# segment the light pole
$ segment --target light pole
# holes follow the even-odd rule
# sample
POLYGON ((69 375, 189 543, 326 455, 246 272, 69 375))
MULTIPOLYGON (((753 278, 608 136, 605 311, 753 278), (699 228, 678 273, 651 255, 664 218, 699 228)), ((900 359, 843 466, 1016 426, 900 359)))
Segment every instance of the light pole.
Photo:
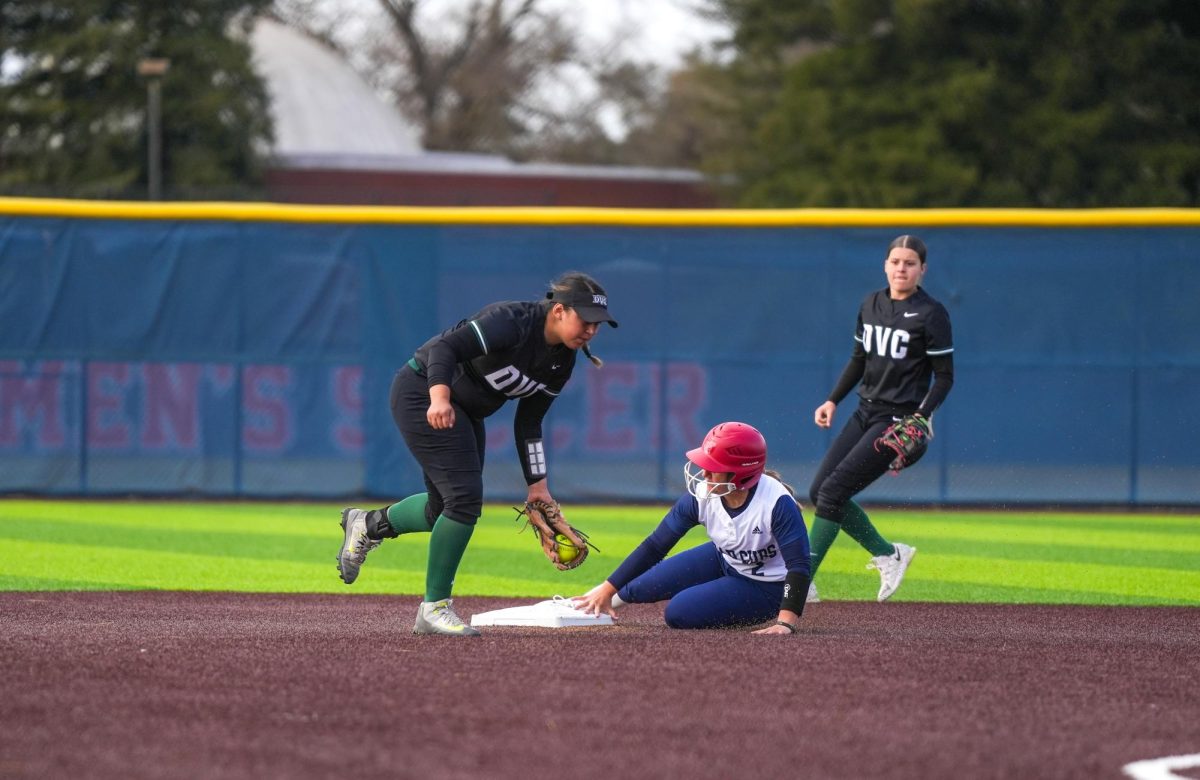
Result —
POLYGON ((137 64, 137 73, 147 79, 148 185, 149 199, 157 201, 162 198, 162 142, 161 119, 161 79, 169 68, 170 60, 163 58, 143 58, 137 64))

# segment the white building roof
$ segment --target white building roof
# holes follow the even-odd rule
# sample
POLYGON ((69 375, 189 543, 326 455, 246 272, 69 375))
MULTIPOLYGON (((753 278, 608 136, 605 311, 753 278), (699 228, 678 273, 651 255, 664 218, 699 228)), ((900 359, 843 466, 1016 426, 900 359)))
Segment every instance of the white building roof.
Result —
POLYGON ((323 154, 315 153, 286 155, 277 160, 278 167, 299 170, 354 170, 388 172, 457 174, 472 174, 496 176, 558 177, 693 182, 702 182, 705 178, 700 172, 688 169, 587 165, 552 163, 517 163, 498 155, 455 152, 424 152, 412 155, 323 154))
POLYGON ((302 32, 268 17, 258 18, 250 35, 254 66, 266 82, 275 129, 274 164, 278 168, 423 172, 509 176, 556 177, 701 182, 704 177, 697 171, 626 166, 600 166, 547 163, 517 163, 497 155, 455 152, 427 152, 420 147, 420 129, 404 118, 397 109, 383 101, 338 53, 302 32))
POLYGON ((280 156, 315 154, 336 155, 409 156, 422 154, 419 130, 376 95, 370 87, 337 53, 310 37, 273 19, 262 17, 256 21, 251 36, 254 66, 265 81, 271 100, 276 139, 274 153, 280 156))

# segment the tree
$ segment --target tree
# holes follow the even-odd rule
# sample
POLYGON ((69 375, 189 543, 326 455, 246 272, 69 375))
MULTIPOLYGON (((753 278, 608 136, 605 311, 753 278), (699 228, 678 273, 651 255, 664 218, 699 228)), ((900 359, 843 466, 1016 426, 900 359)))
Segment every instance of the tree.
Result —
POLYGON ((726 70, 716 61, 698 50, 687 57, 682 67, 668 74, 666 89, 647 96, 643 110, 636 116, 630 117, 630 131, 620 144, 619 157, 625 163, 701 170, 710 168, 732 144, 734 133, 729 121, 734 112, 730 97, 733 93, 726 70))
POLYGON ((279 0, 276 7, 283 20, 334 46, 374 86, 423 130, 423 147, 432 150, 481 152, 504 155, 512 159, 591 163, 630 162, 621 138, 631 128, 645 123, 657 108, 662 80, 658 69, 629 57, 619 32, 608 42, 587 46, 565 12, 551 10, 539 0, 467 0, 453 5, 412 0, 374 0, 381 16, 371 23, 316 0, 279 0))
POLYGON ((259 179, 259 154, 272 140, 265 88, 250 67, 250 52, 245 36, 252 13, 268 5, 270 0, 180 0, 168 4, 152 0, 74 0, 70 3, 29 0, 6 0, 0 7, 0 178, 0 190, 8 193, 95 197, 126 197, 144 194, 147 180, 146 87, 135 68, 142 57, 167 57, 172 64, 163 78, 163 179, 168 196, 207 196, 240 193, 259 179))
POLYGON ((573 56, 574 44, 559 15, 541 12, 536 0, 474 0, 448 8, 443 5, 431 8, 419 0, 375 0, 380 15, 366 24, 344 12, 333 12, 319 0, 281 0, 277 7, 283 19, 334 46, 365 78, 423 130, 422 144, 426 149, 500 153, 511 152, 537 116, 528 102, 538 82, 573 56))
POLYGON ((980 0, 798 0, 782 5, 770 0, 713 0, 713 11, 725 14, 735 25, 735 55, 726 68, 729 112, 724 118, 735 141, 707 164, 734 182, 738 202, 754 206, 1078 206, 1197 205, 1200 201, 1200 7, 1183 0, 1065 0, 1056 3, 980 0))

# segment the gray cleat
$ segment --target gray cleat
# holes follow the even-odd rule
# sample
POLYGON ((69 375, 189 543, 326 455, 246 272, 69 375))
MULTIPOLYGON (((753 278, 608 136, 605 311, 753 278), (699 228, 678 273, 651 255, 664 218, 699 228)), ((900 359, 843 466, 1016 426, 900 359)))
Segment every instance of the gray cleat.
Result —
POLYGON ((467 625, 457 616, 452 607, 452 599, 447 598, 439 601, 421 603, 413 630, 413 634, 439 634, 455 636, 480 636, 480 631, 467 625))
POLYGON ((338 556, 338 568, 342 581, 347 584, 353 583, 356 579, 368 553, 380 545, 381 541, 371 539, 367 536, 366 521, 368 512, 355 508, 343 509, 341 523, 344 530, 344 541, 338 556))

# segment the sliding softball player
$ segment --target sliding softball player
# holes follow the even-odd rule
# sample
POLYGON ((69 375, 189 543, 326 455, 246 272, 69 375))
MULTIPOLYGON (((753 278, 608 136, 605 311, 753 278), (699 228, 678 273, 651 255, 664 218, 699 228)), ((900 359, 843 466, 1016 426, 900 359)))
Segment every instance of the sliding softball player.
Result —
POLYGON ((808 540, 802 515, 789 487, 765 469, 768 445, 760 432, 744 422, 726 422, 712 428, 699 448, 688 451, 684 474, 688 492, 679 499, 657 527, 603 583, 573 600, 577 608, 589 613, 615 615, 614 608, 627 603, 647 603, 668 600, 664 620, 672 628, 693 629, 747 626, 771 622, 754 633, 796 634, 810 581, 808 540), (667 554, 690 529, 702 525, 711 541, 667 558, 667 554))

